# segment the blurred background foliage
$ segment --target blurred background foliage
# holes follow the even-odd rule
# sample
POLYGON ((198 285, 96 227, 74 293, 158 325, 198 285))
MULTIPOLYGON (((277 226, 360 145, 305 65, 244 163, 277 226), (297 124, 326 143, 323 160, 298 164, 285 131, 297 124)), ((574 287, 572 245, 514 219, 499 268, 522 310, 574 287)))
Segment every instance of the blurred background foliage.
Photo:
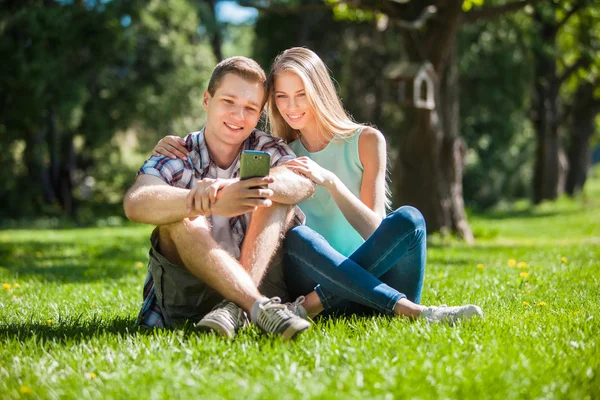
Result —
MULTIPOLYGON (((372 123, 387 135, 392 175, 394 163, 402 163, 402 134, 409 129, 411 111, 399 105, 382 72, 387 65, 414 57, 416 35, 425 35, 436 15, 418 29, 408 29, 400 23, 392 24, 394 8, 386 9, 388 2, 318 0, 298 1, 154 0, 97 0, 75 1, 28 0, 1 3, 0 19, 0 189, 2 225, 18 219, 49 216, 83 225, 111 215, 122 216, 120 199, 155 142, 166 134, 184 135, 203 127, 204 113, 199 103, 212 68, 219 59, 237 54, 254 57, 267 71, 274 57, 289 46, 307 46, 319 54, 331 70, 346 108, 359 121, 372 123)), ((466 146, 462 172, 462 195, 467 208, 482 210, 523 198, 535 198, 536 165, 540 164, 540 127, 547 116, 558 138, 555 154, 568 164, 556 193, 578 194, 582 190, 592 157, 599 141, 600 6, 594 1, 563 1, 541 0, 493 18, 460 24, 456 37, 456 63, 458 70, 459 133, 466 146)), ((512 1, 468 0, 460 2, 464 15, 508 4, 512 1)), ((417 17, 409 14, 395 18, 410 21, 417 17)), ((419 9, 439 2, 417 2, 419 9)))

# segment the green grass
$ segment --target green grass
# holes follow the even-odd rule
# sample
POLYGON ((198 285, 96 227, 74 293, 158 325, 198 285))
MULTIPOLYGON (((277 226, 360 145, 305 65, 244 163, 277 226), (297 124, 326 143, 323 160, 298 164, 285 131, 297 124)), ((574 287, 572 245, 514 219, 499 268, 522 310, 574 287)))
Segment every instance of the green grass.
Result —
POLYGON ((332 320, 317 323, 293 344, 262 336, 256 329, 246 330, 233 341, 182 330, 141 332, 132 327, 139 308, 151 227, 136 226, 57 230, 0 230, 0 283, 11 285, 0 289, 0 398, 233 398, 258 399, 307 398, 543 398, 600 399, 600 179, 591 181, 585 197, 574 201, 566 199, 532 208, 524 203, 486 215, 473 215, 470 222, 478 238, 474 246, 439 238, 431 239, 423 302, 429 304, 479 303, 486 315, 484 320, 453 327, 379 317, 332 320), (509 267, 510 258, 528 265, 509 267))

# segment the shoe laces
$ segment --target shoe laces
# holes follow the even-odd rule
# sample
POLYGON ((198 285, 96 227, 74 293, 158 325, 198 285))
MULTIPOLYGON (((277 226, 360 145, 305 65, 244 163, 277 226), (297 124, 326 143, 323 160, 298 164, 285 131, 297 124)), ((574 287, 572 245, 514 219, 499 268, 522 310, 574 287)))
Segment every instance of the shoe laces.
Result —
POLYGON ((231 322, 232 326, 237 327, 240 323, 243 312, 240 307, 236 304, 230 301, 225 300, 218 304, 211 312, 213 318, 223 318, 229 322, 231 322))
POLYGON ((282 323, 287 320, 294 317, 294 314, 283 304, 281 304, 281 299, 278 297, 274 297, 259 305, 261 311, 258 316, 257 321, 258 325, 262 327, 267 332, 275 332, 282 323))
POLYGON ((287 303, 286 306, 290 312, 296 315, 300 316, 299 311, 298 312, 299 307, 303 305, 305 301, 305 296, 300 296, 293 302, 287 303))

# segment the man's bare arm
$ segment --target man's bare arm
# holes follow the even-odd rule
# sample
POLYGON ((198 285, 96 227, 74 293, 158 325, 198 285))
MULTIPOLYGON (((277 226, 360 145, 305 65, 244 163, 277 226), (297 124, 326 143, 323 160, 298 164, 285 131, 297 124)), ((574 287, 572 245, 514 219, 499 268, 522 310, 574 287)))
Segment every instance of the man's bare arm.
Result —
POLYGON ((156 225, 163 225, 180 221, 191 216, 187 213, 186 198, 190 190, 171 186, 158 177, 150 175, 139 175, 134 184, 128 191, 125 196, 123 205, 126 215, 130 220, 135 222, 156 225))
POLYGON ((272 201, 282 204, 296 204, 308 198, 313 195, 316 189, 316 185, 309 179, 288 169, 285 165, 274 167, 270 171, 270 176, 274 178, 274 183, 270 184, 269 188, 273 190, 273 195, 271 198, 272 201))
POLYGON ((273 203, 270 199, 273 193, 271 189, 253 188, 274 182, 271 177, 261 177, 240 181, 235 179, 227 180, 226 184, 218 191, 215 202, 204 212, 198 203, 204 196, 208 200, 206 189, 210 187, 210 182, 197 181, 193 189, 183 189, 171 186, 158 177, 150 175, 139 175, 132 188, 127 192, 124 201, 124 207, 127 217, 135 222, 157 225, 163 225, 181 221, 185 218, 192 218, 197 216, 214 214, 230 218, 235 216, 254 211, 259 207, 268 207, 273 203))

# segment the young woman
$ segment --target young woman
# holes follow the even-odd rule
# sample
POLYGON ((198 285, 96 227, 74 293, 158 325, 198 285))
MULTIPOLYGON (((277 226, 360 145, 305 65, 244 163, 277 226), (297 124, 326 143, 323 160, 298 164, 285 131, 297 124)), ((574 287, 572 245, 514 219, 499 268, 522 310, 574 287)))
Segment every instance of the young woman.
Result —
MULTIPOLYGON (((295 227, 288 232, 284 244, 286 252, 285 275, 291 296, 302 296, 292 305, 298 314, 314 316, 320 313, 362 313, 375 310, 387 314, 452 323, 483 314, 481 309, 473 305, 457 307, 424 307, 420 303, 426 260, 426 231, 424 218, 416 208, 404 206, 385 216, 387 200, 386 177, 386 146, 384 136, 374 128, 354 122, 344 110, 326 67, 320 58, 309 49, 296 47, 286 50, 275 59, 269 79, 268 124, 271 133, 286 140, 298 158, 286 164, 288 168, 313 180, 317 185, 315 196, 297 205, 306 215, 306 225, 295 227)), ((154 153, 181 157, 186 151, 175 137, 166 137, 155 147, 154 153)))

